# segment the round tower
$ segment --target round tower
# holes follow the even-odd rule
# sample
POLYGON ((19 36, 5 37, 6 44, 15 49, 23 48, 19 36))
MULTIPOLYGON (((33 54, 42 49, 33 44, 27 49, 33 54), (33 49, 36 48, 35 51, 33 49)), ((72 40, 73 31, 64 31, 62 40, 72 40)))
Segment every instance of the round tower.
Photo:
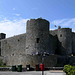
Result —
POLYGON ((58 29, 58 54, 63 55, 71 55, 72 51, 72 29, 68 28, 62 28, 58 29))
POLYGON ((72 33, 72 52, 75 57, 75 33, 73 31, 72 33))
POLYGON ((39 18, 37 19, 32 19, 27 21, 26 35, 26 52, 24 53, 29 54, 30 54, 30 55, 42 52, 43 53, 44 52, 48 52, 49 50, 49 22, 48 21, 44 19, 39 18))

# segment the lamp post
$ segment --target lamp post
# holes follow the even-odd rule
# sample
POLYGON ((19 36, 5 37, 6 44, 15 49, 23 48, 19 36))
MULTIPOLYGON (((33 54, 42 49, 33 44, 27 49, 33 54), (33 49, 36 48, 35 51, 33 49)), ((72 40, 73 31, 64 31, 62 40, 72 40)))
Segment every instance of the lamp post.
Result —
POLYGON ((41 65, 43 69, 42 70, 42 75, 44 75, 44 59, 47 54, 48 57, 49 53, 45 52, 40 54, 42 55, 42 64, 43 65, 41 65))
POLYGON ((45 52, 40 52, 42 53, 37 52, 32 54, 33 55, 39 55, 40 56, 41 54, 42 58, 42 62, 41 67, 42 65, 42 69, 41 72, 42 70, 42 75, 44 75, 44 60, 45 56, 49 56, 49 53, 45 52))

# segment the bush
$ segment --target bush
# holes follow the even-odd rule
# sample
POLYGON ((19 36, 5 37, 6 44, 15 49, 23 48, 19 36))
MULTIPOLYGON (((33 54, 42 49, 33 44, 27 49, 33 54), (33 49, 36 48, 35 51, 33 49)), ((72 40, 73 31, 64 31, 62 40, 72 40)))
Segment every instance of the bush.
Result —
POLYGON ((75 75, 75 66, 67 65, 65 65, 63 71, 68 75, 75 75))
POLYGON ((5 64, 1 58, 0 61, 0 67, 6 67, 7 66, 6 63, 5 64))
POLYGON ((63 71, 67 73, 70 71, 71 67, 71 65, 65 65, 63 71))
POLYGON ((3 64, 3 62, 1 58, 0 60, 0 66, 4 65, 3 64))

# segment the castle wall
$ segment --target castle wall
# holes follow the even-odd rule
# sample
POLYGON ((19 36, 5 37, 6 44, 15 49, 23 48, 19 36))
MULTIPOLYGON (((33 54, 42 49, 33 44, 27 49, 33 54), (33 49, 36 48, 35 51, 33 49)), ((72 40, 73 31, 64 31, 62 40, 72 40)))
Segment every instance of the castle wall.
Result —
POLYGON ((59 39, 58 46, 58 51, 60 55, 71 55, 72 53, 72 30, 69 28, 60 28, 62 29, 58 29, 58 41, 59 39))
POLYGON ((47 20, 43 19, 32 19, 29 21, 27 21, 27 25, 26 32, 27 33, 26 36, 26 54, 35 54, 36 52, 40 52, 38 53, 43 52, 49 52, 50 49, 49 44, 49 22, 47 20))
POLYGON ((37 51, 39 53, 47 52, 53 55, 46 56, 44 61, 45 67, 61 66, 64 66, 66 64, 71 64, 75 62, 74 60, 75 58, 74 56, 70 56, 69 58, 69 54, 70 55, 73 53, 75 56, 75 33, 72 33, 72 30, 69 28, 62 28, 55 30, 53 30, 49 31, 49 22, 47 20, 39 18, 40 19, 32 19, 28 21, 27 20, 27 25, 26 34, 23 34, 12 37, 5 39, 3 38, 5 38, 5 34, 0 34, 0 51, 1 57, 6 64, 11 66, 14 65, 22 64, 23 66, 27 66, 25 65, 30 64, 33 68, 36 64, 40 64, 42 61, 42 56, 40 55, 35 55, 37 51), (58 55, 55 55, 56 54, 58 55), (63 55, 65 56, 62 56, 63 55))
POLYGON ((57 44, 58 40, 57 35, 58 30, 51 30, 50 33, 50 37, 49 35, 50 39, 49 41, 50 45, 50 53, 53 54, 57 54, 57 44))
POLYGON ((49 53, 52 54, 56 54, 57 46, 57 37, 56 36, 52 36, 50 33, 50 37, 49 41, 50 45, 49 44, 50 48, 49 53))
POLYGON ((69 64, 69 60, 71 60, 67 57, 69 56, 64 56, 58 55, 57 58, 57 65, 55 66, 60 67, 61 66, 62 67, 67 64, 69 64))
POLYGON ((68 57, 69 63, 69 64, 75 66, 75 56, 70 56, 68 57))
POLYGON ((65 56, 57 55, 57 62, 56 66, 59 67, 61 66, 62 67, 65 65, 69 64, 75 66, 75 56, 65 56))
POLYGON ((73 31, 72 33, 72 52, 75 57, 75 33, 73 31))
MULTIPOLYGON (((42 56, 35 55, 33 56, 32 57, 31 52, 35 52, 33 51, 38 52, 36 51, 41 52, 45 52, 43 51, 48 52, 50 52, 52 54, 55 52, 52 50, 55 50, 53 46, 55 45, 53 44, 49 44, 53 42, 55 43, 54 40, 55 38, 51 35, 49 33, 49 22, 43 19, 44 20, 39 19, 41 20, 30 20, 30 21, 29 23, 28 21, 27 32, 26 34, 23 34, 16 36, 1 40, 1 55, 3 56, 3 60, 6 64, 11 66, 14 65, 22 64, 23 66, 27 66, 25 65, 30 64, 32 67, 36 65, 37 64, 43 63, 42 62, 42 56), (29 50, 28 49, 27 45, 28 46, 29 44, 29 50), (36 39, 39 38, 39 40, 36 39), (51 50, 50 48, 51 46, 51 50), (28 50, 29 52, 27 52, 28 50), (27 51, 26 50, 27 48, 27 51)), ((57 62, 57 58, 56 55, 50 55, 45 57, 45 61, 44 62, 46 67, 53 66, 55 66, 57 62)))
POLYGON ((21 35, 16 36, 5 39, 1 40, 1 55, 4 56, 10 56, 8 57, 13 56, 23 54, 25 54, 25 49, 26 39, 26 35, 25 34, 21 34, 21 35))
MULTIPOLYGON (((4 61, 7 62, 7 65, 11 65, 9 66, 15 65, 22 64, 24 68, 27 64, 30 64, 31 67, 35 67, 36 64, 39 64, 39 66, 42 62, 42 56, 34 55, 35 56, 31 55, 27 55, 23 54, 23 55, 9 56, 11 57, 7 56, 4 61), (8 61, 9 61, 10 62, 8 62, 8 61)), ((45 67, 54 67, 56 65, 57 61, 57 56, 55 55, 49 55, 51 56, 46 56, 44 60, 45 67)))

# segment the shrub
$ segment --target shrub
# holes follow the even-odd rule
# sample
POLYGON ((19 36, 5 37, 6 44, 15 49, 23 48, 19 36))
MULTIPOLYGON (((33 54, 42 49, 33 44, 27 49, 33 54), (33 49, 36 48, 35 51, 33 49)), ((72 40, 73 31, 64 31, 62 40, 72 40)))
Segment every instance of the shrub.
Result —
POLYGON ((68 75, 75 75, 75 66, 67 65, 65 65, 63 71, 68 75))
POLYGON ((71 65, 65 65, 63 71, 67 73, 70 71, 71 67, 71 65))
POLYGON ((5 64, 1 58, 0 61, 0 67, 6 67, 7 66, 6 63, 5 64))
POLYGON ((4 65, 3 64, 2 59, 0 59, 0 66, 4 65))

